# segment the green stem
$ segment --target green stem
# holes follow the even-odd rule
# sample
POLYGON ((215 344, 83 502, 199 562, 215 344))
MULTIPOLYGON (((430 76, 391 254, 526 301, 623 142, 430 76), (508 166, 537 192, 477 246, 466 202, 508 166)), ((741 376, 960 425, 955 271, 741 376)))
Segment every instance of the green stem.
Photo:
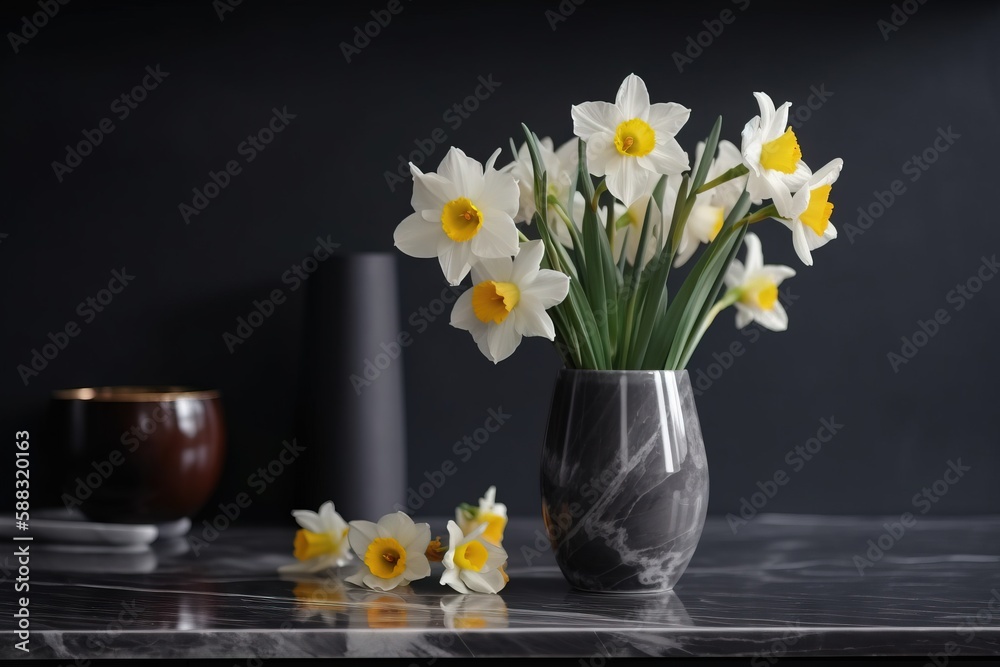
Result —
POLYGON ((562 204, 555 195, 549 195, 548 200, 548 204, 556 210, 560 217, 568 227, 572 225, 572 220, 562 204))
POLYGON ((776 208, 773 204, 771 204, 756 211, 752 214, 738 221, 736 224, 752 224, 763 220, 772 217, 780 218, 776 208))
POLYGON ((698 344, 718 314, 739 300, 741 293, 740 288, 730 288, 722 297, 710 310, 698 330, 688 343, 679 364, 679 368, 685 368, 698 344))
POLYGON ((593 211, 597 212, 599 207, 599 199, 602 194, 607 190, 606 180, 602 179, 598 185, 596 189, 591 203, 591 207, 593 211))
POLYGON ((694 194, 701 194, 717 186, 746 174, 750 171, 745 165, 741 164, 728 170, 721 175, 697 189, 694 194))

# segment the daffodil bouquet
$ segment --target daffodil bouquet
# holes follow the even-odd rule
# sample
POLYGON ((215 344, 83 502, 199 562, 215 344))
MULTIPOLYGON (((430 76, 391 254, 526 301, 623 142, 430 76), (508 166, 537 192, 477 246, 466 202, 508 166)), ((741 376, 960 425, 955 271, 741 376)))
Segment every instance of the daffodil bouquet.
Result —
POLYGON ((498 149, 484 166, 452 146, 435 173, 424 173, 411 163, 414 213, 401 222, 394 233, 395 245, 408 256, 438 259, 448 283, 458 285, 471 273, 473 286, 455 302, 450 324, 469 331, 485 356, 496 363, 511 355, 524 336, 542 336, 554 340, 568 368, 612 370, 679 370, 685 367, 706 330, 723 309, 734 306, 738 328, 754 321, 776 332, 787 328, 787 316, 779 299, 779 284, 796 273, 788 266, 764 265, 760 240, 747 229, 753 224, 773 218, 791 230, 794 249, 805 265, 812 265, 811 251, 836 237, 829 194, 843 166, 837 158, 813 173, 803 160, 797 137, 787 122, 790 101, 776 108, 768 94, 755 93, 760 113, 744 125, 741 148, 720 138, 722 119, 717 120, 707 138, 696 146, 694 167, 674 137, 689 119, 690 110, 677 103, 650 103, 646 85, 632 74, 621 85, 615 102, 587 102, 571 107, 575 138, 557 149, 522 125, 526 142, 518 149, 510 142, 516 160, 497 170, 498 149), (667 291, 671 268, 680 267, 699 254, 675 293, 667 291), (516 224, 534 226, 540 239, 531 241, 516 224), (744 262, 737 259, 738 250, 746 245, 744 262))

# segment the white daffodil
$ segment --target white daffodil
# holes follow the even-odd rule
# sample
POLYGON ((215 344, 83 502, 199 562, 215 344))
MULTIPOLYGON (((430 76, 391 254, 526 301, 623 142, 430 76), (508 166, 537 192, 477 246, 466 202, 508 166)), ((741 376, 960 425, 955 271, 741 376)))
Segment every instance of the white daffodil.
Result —
MULTIPOLYGON (((540 156, 547 176, 548 196, 555 196, 564 207, 568 205, 570 200, 570 193, 578 167, 578 139, 574 137, 555 150, 551 138, 547 137, 539 141, 540 156)), ((515 161, 504 167, 501 171, 510 173, 517 182, 520 194, 519 209, 514 221, 530 223, 535 212, 534 173, 529 150, 526 142, 519 149, 515 161)), ((549 223, 554 224, 558 216, 550 204, 548 214, 549 223)))
POLYGON ((587 142, 587 158, 590 171, 595 176, 606 175, 608 190, 628 207, 641 196, 647 187, 647 181, 663 174, 679 174, 688 169, 688 157, 674 137, 688 119, 691 110, 675 103, 650 104, 648 92, 643 80, 631 73, 621 85, 614 104, 606 102, 587 102, 571 107, 575 134, 587 142))
POLYGON ((364 563, 357 572, 346 578, 348 582, 377 590, 386 591, 428 576, 431 570, 425 552, 430 542, 430 526, 425 523, 417 524, 404 512, 396 512, 385 515, 376 523, 365 521, 351 521, 348 536, 351 547, 364 563))
POLYGON ((394 234, 395 246, 408 255, 421 258, 438 257, 445 276, 451 285, 458 285, 469 272, 472 264, 479 259, 509 257, 518 253, 518 234, 513 218, 517 213, 519 197, 517 184, 510 173, 502 173, 493 168, 500 153, 499 148, 484 166, 453 146, 440 164, 436 173, 423 173, 411 163, 414 186, 411 203, 415 211, 398 225, 394 234))
POLYGON ((336 510, 332 501, 326 501, 320 508, 318 513, 308 510, 295 510, 291 513, 301 528, 295 535, 294 546, 294 555, 298 562, 280 567, 279 571, 283 573, 314 573, 330 568, 343 566, 351 560, 350 546, 347 538, 348 525, 336 510))
MULTIPOLYGON (((723 183, 697 196, 684 228, 678 248, 674 266, 680 266, 687 262, 701 244, 709 244, 722 228, 725 219, 737 202, 743 191, 747 180, 747 176, 741 176, 723 183)), ((709 166, 705 183, 710 182, 742 163, 742 156, 739 149, 729 141, 723 140, 718 143, 717 155, 709 166)), ((699 142, 696 151, 696 161, 700 162, 705 146, 704 142, 699 142)))
POLYGON ((506 504, 495 502, 496 496, 496 486, 491 486, 479 500, 478 507, 462 503, 456 510, 456 522, 466 536, 470 534, 484 524, 487 526, 483 535, 484 539, 496 545, 501 544, 508 519, 506 504))
POLYGON ((811 251, 826 244, 830 240, 837 238, 837 230, 830 221, 834 205, 829 200, 832 184, 836 182, 843 166, 843 159, 836 158, 817 171, 807 181, 793 196, 790 219, 778 219, 791 230, 795 251, 804 264, 810 267, 813 263, 811 251))
POLYGON ((784 279, 794 276, 795 272, 792 268, 781 265, 764 265, 760 241, 754 233, 747 233, 744 240, 746 247, 746 265, 734 259, 728 268, 725 278, 725 282, 730 292, 736 297, 735 306, 737 310, 736 319, 736 328, 741 328, 755 321, 772 331, 784 331, 787 327, 787 315, 779 299, 779 287, 784 279))
POLYGON ((546 310, 562 302, 568 293, 569 277, 560 272, 539 268, 545 250, 542 241, 522 242, 520 251, 515 258, 481 260, 472 269, 473 287, 462 294, 454 305, 451 318, 451 326, 469 331, 485 356, 495 363, 507 358, 519 345, 523 336, 543 336, 553 341, 555 334, 554 325, 546 310))
POLYGON ((470 534, 466 535, 456 522, 450 520, 447 527, 449 534, 449 548, 443 559, 445 570, 440 580, 441 585, 448 585, 462 594, 473 592, 496 594, 507 584, 507 578, 501 569, 507 560, 507 553, 502 547, 491 543, 482 536, 488 525, 482 524, 470 534))
POLYGON ((623 223, 615 232, 613 254, 615 261, 619 261, 623 249, 629 263, 635 266, 647 208, 652 201, 653 208, 650 214, 650 230, 640 267, 645 266, 662 248, 669 233, 670 221, 672 217, 678 189, 682 180, 680 176, 668 176, 663 201, 663 212, 658 208, 651 197, 659 178, 649 179, 643 192, 635 202, 626 208, 624 214, 618 218, 618 224, 623 223))
POLYGON ((786 102, 776 110, 769 95, 758 91, 754 95, 759 105, 760 114, 749 121, 742 131, 742 151, 743 162, 749 170, 747 188, 753 203, 758 204, 765 199, 772 199, 781 217, 790 217, 792 200, 791 193, 799 189, 811 174, 803 159, 795 133, 787 123, 790 102, 786 102))

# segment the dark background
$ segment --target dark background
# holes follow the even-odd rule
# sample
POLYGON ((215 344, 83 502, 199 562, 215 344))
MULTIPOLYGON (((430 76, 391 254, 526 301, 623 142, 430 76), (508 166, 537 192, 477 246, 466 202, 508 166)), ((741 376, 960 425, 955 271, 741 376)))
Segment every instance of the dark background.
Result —
MULTIPOLYGON (((791 473, 791 482, 766 507, 771 512, 894 513, 912 510, 911 497, 940 478, 951 460, 973 467, 933 510, 940 514, 998 512, 997 308, 1000 281, 989 282, 959 311, 946 295, 1000 249, 996 155, 1000 154, 1000 8, 993 3, 910 1, 912 16, 886 39, 879 25, 895 11, 888 1, 852 5, 742 2, 636 3, 588 0, 552 24, 559 2, 438 4, 402 0, 403 10, 348 64, 340 48, 385 2, 345 4, 246 0, 220 19, 211 0, 188 3, 70 2, 15 54, 6 39, 0 50, 4 97, 0 278, 4 311, 0 397, 3 432, 39 427, 50 389, 98 384, 179 383, 221 388, 231 431, 226 473, 216 501, 230 498, 293 434, 303 289, 230 355, 221 336, 262 297, 324 237, 348 251, 391 250, 393 228, 409 211, 410 183, 389 190, 384 175, 439 126, 449 138, 423 165, 433 170, 452 142, 482 161, 518 134, 520 122, 561 142, 571 137, 570 104, 612 99, 625 74, 643 76, 655 101, 678 101, 694 111, 678 138, 690 153, 721 112, 725 136, 738 144, 741 126, 758 111, 751 92, 761 90, 798 108, 818 89, 827 99, 795 121, 806 160, 815 168, 840 155, 846 167, 833 192, 840 238, 815 253, 816 267, 800 266, 786 230, 773 222, 759 225, 769 262, 795 266, 787 333, 740 334, 727 311, 704 340, 689 369, 716 375, 698 401, 712 472, 711 512, 729 513, 779 469, 791 473), (15 370, 57 330, 124 265, 137 279, 26 387, 15 370), (187 226, 177 208, 237 154, 237 145, 268 122, 275 106, 297 118, 187 226), (106 116, 117 128, 60 183, 50 165, 106 116), (951 319, 896 373, 886 358, 941 307, 951 319), (146 65, 170 74, 124 121, 113 117, 109 104, 142 80, 146 65), (815 435, 826 417, 844 426, 799 472, 785 461, 786 453, 815 435), (501 86, 455 129, 441 116, 491 75, 501 86), (680 72, 673 58, 727 8, 736 18, 680 72), (903 163, 932 146, 940 127, 960 136, 915 182, 903 163), (862 235, 846 230, 897 178, 906 190, 862 235), (713 357, 737 341, 746 349, 720 376, 713 357)), ((452 458, 461 471, 420 512, 442 514, 495 482, 513 514, 538 514, 537 458, 559 357, 547 341, 534 339, 496 368, 480 355, 468 334, 448 327, 446 315, 418 334, 407 317, 439 296, 445 285, 436 262, 400 257, 403 323, 416 339, 405 355, 411 485, 452 458), (512 418, 467 462, 458 462, 451 447, 500 407, 512 418)), ((256 519, 279 519, 291 509, 294 474, 288 474, 250 509, 256 519)), ((0 29, 16 32, 35 2, 4 3, 0 29)), ((36 443, 46 456, 58 457, 58 443, 36 443)))

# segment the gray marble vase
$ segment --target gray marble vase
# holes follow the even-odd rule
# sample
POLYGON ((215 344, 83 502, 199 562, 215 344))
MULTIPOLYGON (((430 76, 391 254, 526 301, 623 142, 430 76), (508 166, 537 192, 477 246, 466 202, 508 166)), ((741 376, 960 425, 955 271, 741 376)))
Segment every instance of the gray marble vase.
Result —
POLYGON ((555 386, 543 450, 541 477, 544 522, 561 571, 572 585, 583 590, 613 592, 671 590, 683 573, 698 544, 705 521, 709 488, 707 461, 688 371, 620 371, 562 370, 555 386))

